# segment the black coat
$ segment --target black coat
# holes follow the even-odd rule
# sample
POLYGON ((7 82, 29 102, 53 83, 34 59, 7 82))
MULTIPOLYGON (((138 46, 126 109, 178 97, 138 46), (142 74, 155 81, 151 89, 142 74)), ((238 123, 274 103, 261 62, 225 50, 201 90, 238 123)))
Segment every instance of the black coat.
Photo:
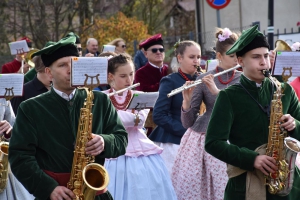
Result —
POLYGON ((20 103, 30 98, 34 97, 43 93, 47 92, 48 90, 43 84, 43 83, 38 80, 36 76, 35 75, 34 79, 24 84, 23 91, 23 96, 19 97, 15 97, 11 99, 11 105, 16 116, 19 105, 22 104, 20 103))

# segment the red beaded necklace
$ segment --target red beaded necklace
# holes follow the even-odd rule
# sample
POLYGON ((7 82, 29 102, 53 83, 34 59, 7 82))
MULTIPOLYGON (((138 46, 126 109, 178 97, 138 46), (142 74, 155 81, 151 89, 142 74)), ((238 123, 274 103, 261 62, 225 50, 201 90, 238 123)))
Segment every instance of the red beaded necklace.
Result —
MULTIPOLYGON (((116 109, 119 110, 124 110, 127 106, 131 99, 132 95, 131 89, 130 91, 129 89, 125 99, 124 103, 118 103, 115 97, 116 96, 112 96, 110 97, 111 101, 116 109)), ((112 93, 113 92, 112 87, 109 91, 109 93, 112 93)))
POLYGON ((179 67, 178 70, 178 71, 181 76, 187 81, 191 81, 182 71, 179 67))
MULTIPOLYGON (((218 78, 218 79, 220 82, 221 83, 224 85, 228 84, 229 83, 233 80, 235 74, 235 70, 234 70, 232 75, 229 79, 228 81, 223 81, 219 75, 218 78)), ((216 67, 216 71, 218 74, 219 70, 218 72, 218 67, 216 67)))

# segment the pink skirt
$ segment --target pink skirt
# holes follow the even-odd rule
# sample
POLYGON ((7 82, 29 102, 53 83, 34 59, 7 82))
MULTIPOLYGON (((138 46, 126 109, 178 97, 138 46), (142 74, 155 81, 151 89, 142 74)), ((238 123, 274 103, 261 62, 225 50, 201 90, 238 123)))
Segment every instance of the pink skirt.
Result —
POLYGON ((181 140, 180 146, 172 170, 172 176, 171 174, 172 181, 178 200, 222 200, 224 197, 224 193, 225 189, 228 179, 226 171, 227 168, 225 163, 217 159, 206 152, 204 148, 205 142, 205 133, 200 133, 196 132, 189 128, 185 133, 181 140))

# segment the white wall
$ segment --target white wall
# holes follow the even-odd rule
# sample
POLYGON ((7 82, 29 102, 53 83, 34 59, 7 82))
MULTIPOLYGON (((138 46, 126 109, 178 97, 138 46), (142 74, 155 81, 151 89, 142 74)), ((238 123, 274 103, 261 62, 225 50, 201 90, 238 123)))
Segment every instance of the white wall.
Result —
MULTIPOLYGON (((225 8, 220 10, 221 27, 223 28, 227 27, 232 29, 235 28, 242 30, 241 26, 242 27, 248 27, 255 21, 260 21, 260 26, 262 33, 264 30, 267 35, 268 19, 268 0, 231 0, 230 4, 225 8)), ((274 0, 274 34, 276 34, 278 29, 281 31, 278 33, 283 33, 285 28, 288 33, 291 32, 292 27, 294 32, 299 32, 299 28, 296 23, 300 21, 300 0, 274 0)), ((209 6, 206 0, 198 0, 201 2, 200 7, 201 16, 202 32, 211 32, 210 36, 207 35, 204 39, 204 48, 210 48, 213 44, 214 37, 213 34, 217 25, 217 17, 216 10, 209 6)), ((278 38, 274 37, 274 42, 278 38)))

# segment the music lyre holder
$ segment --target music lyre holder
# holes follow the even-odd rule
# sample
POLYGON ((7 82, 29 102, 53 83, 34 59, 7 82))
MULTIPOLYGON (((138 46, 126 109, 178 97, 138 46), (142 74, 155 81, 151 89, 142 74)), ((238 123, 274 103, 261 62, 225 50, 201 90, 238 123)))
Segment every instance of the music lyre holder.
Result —
POLYGON ((10 101, 14 96, 14 92, 13 91, 14 87, 10 88, 5 88, 4 99, 5 97, 6 101, 10 101))
POLYGON ((146 106, 147 102, 145 103, 137 103, 136 107, 134 109, 138 111, 139 112, 141 110, 146 109, 146 106))
POLYGON ((86 77, 84 82, 84 86, 88 88, 89 88, 90 91, 92 91, 94 87, 98 87, 96 86, 100 85, 100 81, 98 77, 99 77, 100 74, 98 74, 94 76, 90 76, 86 74, 84 74, 86 77), (90 78, 91 80, 91 84, 87 84, 87 80, 90 78), (94 85, 93 82, 94 78, 96 79, 96 83, 94 85))
POLYGON ((24 54, 25 52, 23 49, 23 48, 19 49, 16 49, 16 53, 19 54, 24 54))

